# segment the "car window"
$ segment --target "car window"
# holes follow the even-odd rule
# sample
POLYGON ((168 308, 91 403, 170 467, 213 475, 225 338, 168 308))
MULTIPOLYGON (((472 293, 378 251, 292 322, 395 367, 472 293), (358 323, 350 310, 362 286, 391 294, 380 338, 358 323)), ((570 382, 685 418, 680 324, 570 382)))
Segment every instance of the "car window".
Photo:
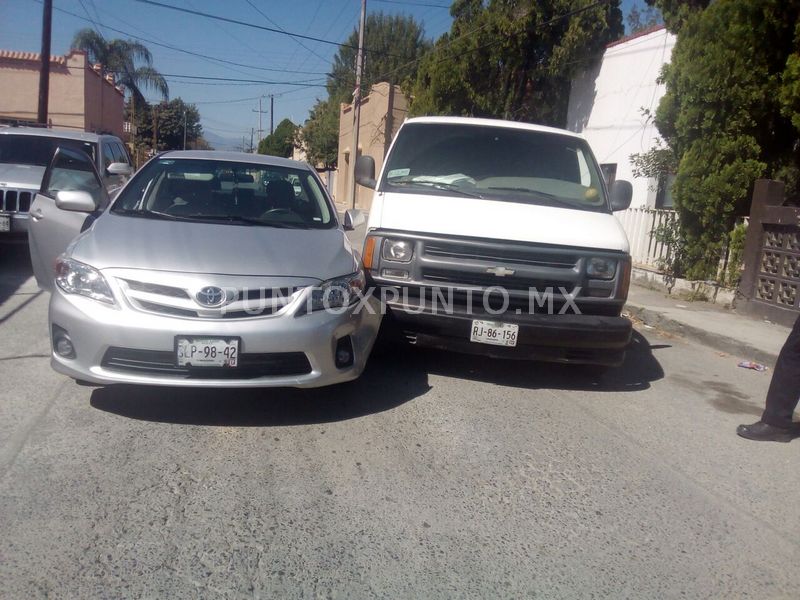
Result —
POLYGON ((59 152, 55 158, 43 185, 43 194, 54 199, 59 191, 86 191, 90 193, 99 205, 102 199, 102 185, 97 176, 92 163, 84 155, 67 152, 59 152))
POLYGON ((404 193, 418 193, 422 190, 433 195, 469 196, 508 201, 572 207, 588 210, 608 211, 602 176, 585 141, 571 136, 548 132, 506 127, 437 123, 411 123, 402 128, 388 158, 380 190, 404 193))
POLYGON ((122 162, 127 163, 127 160, 125 159, 123 151, 119 143, 115 142, 108 143, 109 144, 113 157, 113 162, 122 162))
POLYGON ((207 159, 172 159, 165 157, 150 162, 137 174, 117 199, 111 212, 136 216, 155 216, 203 221, 211 220, 295 228, 328 228, 336 225, 333 211, 326 195, 308 170, 288 167, 207 159))
POLYGON ((102 157, 103 161, 103 167, 106 168, 115 161, 114 157, 111 143, 106 142, 102 144, 103 153, 102 157))
POLYGON ((97 147, 96 143, 79 140, 66 139, 54 137, 36 135, 0 134, 0 163, 45 166, 49 165, 55 153, 56 148, 60 146, 83 152, 93 160, 96 158, 97 147))

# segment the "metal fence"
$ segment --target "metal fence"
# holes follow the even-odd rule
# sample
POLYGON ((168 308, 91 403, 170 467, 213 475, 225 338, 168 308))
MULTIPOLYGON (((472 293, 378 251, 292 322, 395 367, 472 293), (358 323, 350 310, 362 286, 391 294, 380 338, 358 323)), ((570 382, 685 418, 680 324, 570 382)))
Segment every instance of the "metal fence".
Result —
POLYGON ((626 233, 630 243, 630 249, 632 260, 634 265, 660 270, 664 262, 669 258, 670 248, 665 244, 656 240, 655 231, 662 226, 677 224, 677 213, 672 210, 657 209, 644 207, 638 207, 615 213, 626 233))

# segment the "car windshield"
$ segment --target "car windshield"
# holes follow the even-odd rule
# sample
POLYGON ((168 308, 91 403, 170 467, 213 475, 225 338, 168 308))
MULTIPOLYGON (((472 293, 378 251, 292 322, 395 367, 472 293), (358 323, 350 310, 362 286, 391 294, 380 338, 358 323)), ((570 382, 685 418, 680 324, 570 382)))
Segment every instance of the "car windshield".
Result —
POLYGON ((46 166, 50 163, 57 147, 61 146, 85 152, 94 162, 96 154, 96 144, 92 142, 44 136, 33 136, 13 134, 0 135, 0 163, 46 166))
POLYGON ((523 129, 459 124, 429 123, 411 123, 403 127, 388 159, 380 189, 385 191, 468 197, 556 206, 606 212, 608 208, 600 172, 586 142, 572 136, 523 129))
POLYGON ((135 217, 268 226, 287 228, 329 228, 335 226, 332 210, 314 174, 310 170, 260 164, 208 159, 180 159, 165 157, 149 162, 123 190, 111 209, 113 213, 135 217))

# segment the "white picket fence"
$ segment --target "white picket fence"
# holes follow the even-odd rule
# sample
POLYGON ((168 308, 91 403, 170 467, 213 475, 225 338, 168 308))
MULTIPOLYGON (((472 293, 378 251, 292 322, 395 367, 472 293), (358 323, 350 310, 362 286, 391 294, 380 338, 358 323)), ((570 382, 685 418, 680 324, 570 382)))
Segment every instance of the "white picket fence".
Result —
POLYGON ((655 238, 653 233, 660 225, 677 221, 677 213, 672 210, 657 209, 644 207, 638 207, 615 213, 626 233, 630 243, 630 249, 633 264, 650 268, 657 269, 661 267, 662 261, 668 258, 668 249, 665 244, 658 242, 655 238))

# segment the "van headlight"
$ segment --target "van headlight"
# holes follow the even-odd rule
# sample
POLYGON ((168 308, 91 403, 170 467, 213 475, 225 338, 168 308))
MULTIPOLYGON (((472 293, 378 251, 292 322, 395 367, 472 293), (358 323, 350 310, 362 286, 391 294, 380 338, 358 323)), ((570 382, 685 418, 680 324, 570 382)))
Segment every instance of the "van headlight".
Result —
POLYGON ((382 258, 386 260, 398 262, 410 262, 413 256, 413 246, 411 241, 405 240, 384 239, 382 247, 382 258))
POLYGON ((312 289, 309 305, 310 312, 325 309, 336 309, 348 306, 357 302, 366 288, 366 282, 364 272, 360 270, 359 271, 346 276, 328 280, 312 289))
POLYGON ((613 279, 616 273, 617 265, 617 260, 608 258, 590 257, 587 262, 586 273, 590 278, 608 280, 613 279))
POLYGON ((55 281, 59 288, 68 294, 78 294, 109 304, 114 304, 114 298, 110 288, 102 274, 96 269, 88 265, 68 258, 61 257, 56 260, 55 275, 55 281))

